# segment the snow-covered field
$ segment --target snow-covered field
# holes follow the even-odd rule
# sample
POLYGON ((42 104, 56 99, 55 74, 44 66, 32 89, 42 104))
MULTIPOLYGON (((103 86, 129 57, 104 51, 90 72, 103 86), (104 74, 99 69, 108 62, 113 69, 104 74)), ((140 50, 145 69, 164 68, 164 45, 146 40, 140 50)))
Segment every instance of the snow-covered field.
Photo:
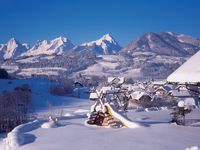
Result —
POLYGON ((50 96, 48 89, 50 82, 41 80, 37 81, 33 80, 21 80, 23 81, 15 80, 11 85, 6 83, 8 82, 4 80, 0 81, 1 91, 2 93, 2 84, 7 90, 11 90, 13 86, 28 82, 32 86, 34 104, 41 109, 36 109, 39 119, 33 122, 18 126, 10 133, 5 143, 2 140, 3 134, 0 138, 0 150, 4 150, 4 148, 8 148, 8 142, 10 147, 16 147, 15 150, 60 150, 64 149, 75 150, 86 150, 90 149, 101 150, 123 150, 121 149, 132 150, 134 149, 139 150, 184 150, 191 147, 195 150, 195 146, 200 147, 200 123, 195 121, 200 121, 200 109, 195 109, 192 113, 187 115, 186 119, 190 126, 178 126, 178 125, 169 123, 170 119, 170 110, 150 111, 140 111, 130 110, 127 115, 131 120, 140 124, 139 128, 132 129, 126 128, 119 128, 117 129, 93 126, 89 126, 85 124, 87 118, 86 114, 90 109, 92 102, 87 99, 82 99, 60 96, 50 96), (54 115, 58 114, 62 108, 63 110, 62 115, 57 125, 53 125, 52 122, 46 122, 48 115, 54 114, 54 115), (49 109, 45 108, 45 103, 48 98, 55 107, 49 109), (64 102, 64 105, 59 105, 64 102))
POLYGON ((13 73, 15 72, 20 68, 16 65, 10 65, 2 64, 0 67, 7 70, 8 73, 13 73))
MULTIPOLYGON (((80 150, 78 149, 86 150, 90 149, 101 150, 103 149, 108 150, 114 149, 115 150, 127 149, 147 150, 151 149, 158 150, 184 150, 189 147, 195 146, 199 146, 200 132, 200 127, 184 126, 177 126, 177 125, 168 123, 170 119, 169 115, 169 111, 165 110, 161 111, 144 112, 137 112, 131 111, 128 113, 128 117, 144 126, 136 129, 121 128, 119 129, 106 128, 102 127, 88 126, 84 123, 87 118, 86 113, 89 109, 90 103, 86 100, 81 99, 83 101, 73 100, 77 103, 72 103, 64 108, 64 115, 59 122, 59 126, 52 128, 42 128, 43 121, 38 121, 37 125, 29 123, 29 128, 27 131, 27 126, 25 125, 18 129, 20 133, 25 138, 25 144, 17 148, 17 150, 28 150, 32 149, 43 150, 68 149, 80 150)), ((195 110, 188 118, 193 118, 197 117, 200 119, 200 110, 195 110)))
POLYGON ((67 69, 59 67, 44 67, 42 68, 30 68, 22 69, 21 72, 18 73, 18 75, 24 76, 31 77, 32 74, 37 75, 53 75, 57 76, 59 73, 59 71, 66 71, 67 69))

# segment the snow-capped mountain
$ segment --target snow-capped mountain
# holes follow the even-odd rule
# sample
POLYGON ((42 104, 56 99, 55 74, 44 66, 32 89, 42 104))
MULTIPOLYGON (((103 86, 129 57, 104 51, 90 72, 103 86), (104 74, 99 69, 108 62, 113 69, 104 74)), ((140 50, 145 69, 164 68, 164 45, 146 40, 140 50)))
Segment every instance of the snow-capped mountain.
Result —
POLYGON ((0 47, 0 58, 3 59, 11 59, 16 57, 27 51, 28 48, 26 44, 22 44, 15 39, 13 38, 11 38, 8 42, 7 44, 1 44, 0 47))
MULTIPOLYGON (((121 50, 119 45, 108 33, 101 38, 95 41, 84 43, 78 46, 74 46, 67 38, 61 37, 55 39, 51 41, 44 40, 39 42, 30 49, 28 44, 20 44, 24 47, 29 50, 21 55, 26 57, 17 57, 17 59, 12 59, 5 61, 0 64, 0 68, 5 68, 8 72, 18 76, 28 77, 35 76, 53 76, 56 78, 66 76, 76 76, 77 73, 81 73, 86 75, 107 76, 113 76, 118 75, 130 78, 144 79, 157 78, 164 79, 182 64, 186 60, 200 49, 200 40, 191 36, 169 32, 155 33, 149 32, 137 38, 121 50), (116 56, 115 52, 118 52, 116 56)), ((5 52, 7 55, 7 44, 0 44, 0 55, 4 56, 5 52)), ((17 47, 15 44, 8 44, 14 46, 9 46, 10 49, 17 47)))
POLYGON ((181 35, 170 32, 166 32, 156 33, 149 32, 139 37, 134 40, 120 51, 120 55, 121 54, 126 57, 130 58, 129 62, 131 63, 133 68, 138 68, 143 77, 154 78, 165 78, 179 66, 187 59, 198 51, 200 48, 199 44, 200 40, 190 36, 185 35, 181 35))
POLYGON ((165 32, 157 33, 149 32, 139 37, 135 40, 134 40, 124 48, 123 49, 121 52, 126 54, 128 55, 132 55, 136 52, 150 52, 161 55, 174 56, 190 56, 196 52, 200 49, 200 40, 189 36, 184 35, 180 35, 170 32, 165 32))
POLYGON ((177 37, 177 38, 180 42, 190 44, 195 46, 200 47, 200 39, 198 39, 189 35, 180 34, 180 35, 175 36, 177 37))
POLYGON ((27 50, 30 49, 30 45, 27 43, 24 43, 22 44, 27 50))
POLYGON ((63 53, 63 52, 73 48, 74 46, 70 40, 68 38, 64 37, 59 37, 57 38, 56 38, 50 41, 45 40, 41 41, 39 41, 29 50, 23 54, 21 55, 24 56, 36 56, 45 54, 46 55, 52 55, 54 54, 59 55, 63 53))
POLYGON ((89 49, 93 50, 96 54, 106 55, 110 54, 114 54, 118 52, 121 48, 114 38, 109 34, 106 34, 99 39, 98 40, 85 43, 81 44, 81 45, 74 48, 76 51, 80 51, 85 49, 89 49))
POLYGON ((0 44, 0 60, 4 59, 4 55, 6 51, 6 45, 4 44, 0 44))

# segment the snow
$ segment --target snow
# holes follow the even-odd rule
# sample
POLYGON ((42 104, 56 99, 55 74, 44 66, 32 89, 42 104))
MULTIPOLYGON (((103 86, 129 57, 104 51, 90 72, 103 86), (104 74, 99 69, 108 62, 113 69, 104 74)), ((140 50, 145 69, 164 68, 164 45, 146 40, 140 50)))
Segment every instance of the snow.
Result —
MULTIPOLYGON (((69 98, 71 97, 54 96, 50 94, 51 81, 46 80, 34 79, 26 79, 22 80, 0 80, 0 95, 2 94, 4 90, 11 91, 16 87, 18 86, 22 86, 24 84, 28 84, 31 89, 32 93, 33 104, 34 104, 36 110, 40 110, 45 108, 46 106, 47 108, 47 102, 53 105, 54 106, 62 105, 62 104, 67 102, 68 103, 72 103, 74 99, 69 98), (11 81, 11 83, 8 82, 11 81)), ((53 111, 54 110, 50 111, 53 112, 53 111)))
POLYGON ((43 128, 49 129, 50 128, 56 128, 57 126, 57 124, 53 121, 49 121, 44 123, 40 126, 43 128))
POLYGON ((4 59, 8 59, 12 58, 21 54, 27 50, 27 47, 17 41, 13 38, 11 38, 8 42, 6 46, 7 46, 7 48, 4 55, 4 59))
POLYGON ((181 66, 176 70, 169 76, 168 76, 167 80, 168 82, 185 83, 199 83, 200 81, 200 60, 199 62, 200 58, 200 51, 199 51, 194 55, 187 61, 181 66))
POLYGON ((39 126, 40 122, 37 120, 35 120, 35 121, 20 125, 12 130, 13 131, 9 132, 6 139, 4 139, 4 142, 0 145, 0 149, 2 147, 4 147, 5 150, 10 150, 17 149, 18 147, 27 143, 34 140, 36 138, 33 135, 25 133, 40 127, 39 126))
POLYGON ((187 148, 184 150, 200 150, 200 147, 196 146, 192 146, 192 147, 187 148))
POLYGON ((178 41, 184 43, 185 41, 181 39, 178 39, 178 41))
MULTIPOLYGON (((168 109, 163 111, 138 112, 130 111, 127 115, 133 120, 135 120, 146 125, 143 127, 131 129, 125 128, 116 129, 108 128, 101 127, 97 128, 89 126, 85 126, 86 115, 77 114, 74 116, 67 116, 62 118, 60 122, 63 125, 55 128, 46 129, 39 127, 24 133, 31 135, 37 140, 31 140, 27 143, 22 146, 17 147, 17 150, 31 150, 29 149, 46 150, 62 149, 64 148, 78 150, 81 148, 83 150, 93 149, 98 150, 109 150, 114 149, 116 150, 127 149, 150 150, 148 149, 161 150, 168 150, 170 149, 177 150, 196 147, 195 145, 199 146, 200 131, 198 127, 179 126, 172 124, 168 123, 169 119, 169 113, 168 109)), ((79 110, 84 104, 87 109, 90 105, 85 105, 87 101, 81 106, 80 103, 69 105, 66 111, 74 112, 74 109, 79 110)), ((199 109, 196 113, 194 110, 193 114, 197 113, 199 118, 199 109)))
POLYGON ((54 56, 46 56, 39 58, 41 59, 45 59, 50 60, 56 57, 54 56))
POLYGON ((120 77, 141 77, 140 68, 135 69, 128 67, 120 67, 124 62, 125 64, 125 60, 122 56, 114 55, 100 55, 99 58, 103 58, 99 60, 98 60, 96 64, 90 66, 84 70, 83 70, 79 72, 74 74, 82 73, 81 74, 89 76, 93 75, 104 76, 116 76, 116 74, 120 77))
MULTIPOLYGON (((120 150, 125 149, 129 150, 133 149, 142 150, 147 150, 151 149, 156 150, 184 150, 188 148, 190 149, 199 147, 200 131, 199 125, 200 115, 200 108, 196 109, 186 116, 186 120, 195 121, 192 126, 180 126, 169 123, 170 119, 170 110, 167 109, 154 111, 144 111, 138 112, 134 110, 128 110, 127 116, 130 121, 143 125, 138 128, 121 128, 115 129, 111 128, 97 127, 85 125, 87 118, 86 113, 90 110, 90 106, 94 103, 86 99, 80 99, 63 96, 51 96, 49 93, 50 82, 46 80, 35 80, 12 80, 12 84, 7 84, 8 80, 0 80, 0 93, 5 89, 10 90, 17 86, 26 83, 30 84, 33 95, 34 104, 36 108, 38 120, 16 127, 6 139, 6 141, 10 141, 9 147, 15 147, 15 150, 50 150, 61 149, 86 150, 90 149, 101 150, 120 150), (55 114, 54 110, 60 109, 61 105, 64 101, 63 112, 63 116, 60 117, 59 124, 56 128, 43 128, 44 122, 50 114, 55 114), (46 100, 49 100, 53 106, 50 110, 45 107, 46 100)), ((0 149, 5 149, 5 139, 3 140, 0 135, 0 149)))
POLYGON ((140 75, 142 75, 140 71, 142 70, 139 68, 136 69, 128 68, 127 71, 123 72, 120 73, 120 76, 125 76, 127 78, 138 78, 142 76, 140 75))
POLYGON ((88 113, 90 111, 87 109, 79 109, 75 111, 73 112, 75 113, 88 113))
POLYGON ((99 39, 95 41, 93 41, 86 43, 80 44, 83 46, 91 46, 96 45, 100 46, 105 42, 103 41, 108 41, 110 43, 115 43, 116 45, 116 43, 113 39, 109 34, 106 34, 104 35, 99 39))
POLYGON ((14 53, 18 46, 14 38, 13 38, 9 40, 7 46, 7 50, 4 56, 4 59, 8 59, 12 57, 14 53))
POLYGON ((125 58, 123 56, 117 55, 99 55, 98 57, 103 59, 103 61, 114 62, 121 62, 125 61, 125 58))
POLYGON ((169 34, 173 36, 175 34, 172 32, 166 32, 169 34))
POLYGON ((145 93, 141 91, 136 91, 130 94, 131 98, 136 100, 140 100, 140 99, 144 94, 145 96, 145 93))
POLYGON ((184 103, 184 105, 188 107, 195 106, 195 100, 192 98, 185 98, 184 103))
POLYGON ((36 56, 34 57, 30 57, 18 60, 15 62, 24 63, 34 63, 39 62, 38 58, 40 57, 36 56))
POLYGON ((122 115, 116 111, 107 103, 105 105, 108 109, 109 112, 113 117, 122 122, 122 124, 128 128, 133 128, 131 129, 135 128, 133 129, 141 127, 139 124, 129 120, 122 115))
POLYGON ((0 149, 3 149, 4 142, 4 138, 6 138, 6 134, 4 133, 0 133, 0 149))
MULTIPOLYGON (((178 57, 168 56, 163 56, 159 55, 155 57, 154 60, 155 63, 163 63, 164 62, 170 64, 180 63, 180 59, 182 59, 182 57, 178 57)), ((185 59, 184 57, 183 59, 185 59)))
POLYGON ((41 41, 40 41, 34 46, 29 50, 26 52, 21 55, 23 56, 35 56, 43 54, 49 55, 56 54, 60 55, 61 54, 65 51, 73 48, 74 46, 70 40, 65 37, 60 37, 56 38, 50 41, 45 40, 41 41))
POLYGON ((156 54, 151 52, 141 52, 137 51, 132 54, 133 57, 137 57, 141 55, 146 56, 150 56, 148 55, 153 56, 157 55, 156 54))
POLYGON ((99 61, 98 63, 88 67, 88 68, 80 72, 87 75, 97 75, 95 74, 102 75, 100 76, 106 75, 106 76, 110 74, 108 71, 113 70, 115 71, 117 66, 121 65, 120 64, 119 62, 110 62, 106 60, 107 61, 101 60, 103 61, 99 61))
POLYGON ((56 67, 45 67, 41 68, 29 68, 21 69, 21 72, 18 73, 18 75, 31 77, 33 75, 51 75, 58 76, 59 72, 60 71, 64 71, 68 70, 66 68, 56 67))
POLYGON ((27 50, 30 49, 30 45, 27 43, 24 43, 22 44, 27 50))
POLYGON ((8 73, 13 73, 19 70, 19 67, 16 65, 10 64, 12 65, 3 64, 2 63, 1 68, 5 69, 8 73))
POLYGON ((67 113, 63 116, 68 117, 74 116, 74 115, 70 113, 67 113))
POLYGON ((98 40, 85 43, 81 44, 80 46, 86 47, 90 47, 97 46, 101 48, 102 50, 103 48, 103 52, 100 52, 100 54, 106 54, 106 55, 114 53, 119 50, 120 50, 120 46, 118 44, 112 37, 110 34, 106 34, 104 35, 99 39, 98 40))
POLYGON ((5 148, 6 150, 13 149, 19 147, 19 146, 24 144, 25 138, 24 140, 23 134, 19 133, 21 132, 17 132, 11 131, 13 132, 8 133, 7 138, 5 141, 6 145, 5 143, 5 148))

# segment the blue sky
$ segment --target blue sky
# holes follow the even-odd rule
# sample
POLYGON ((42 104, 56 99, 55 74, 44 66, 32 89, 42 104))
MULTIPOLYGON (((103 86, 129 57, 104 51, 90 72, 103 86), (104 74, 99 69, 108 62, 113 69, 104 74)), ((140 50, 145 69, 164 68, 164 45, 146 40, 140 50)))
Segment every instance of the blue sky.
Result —
POLYGON ((49 40, 59 36, 67 36, 74 44, 78 44, 97 39, 104 34, 109 33, 123 46, 127 44, 135 38, 147 32, 153 31, 151 32, 169 31, 188 34, 200 38, 200 0, 0 0, 0 43, 4 43, 8 41, 9 38, 14 37, 21 42, 26 42, 33 44, 38 40, 46 39, 49 40))

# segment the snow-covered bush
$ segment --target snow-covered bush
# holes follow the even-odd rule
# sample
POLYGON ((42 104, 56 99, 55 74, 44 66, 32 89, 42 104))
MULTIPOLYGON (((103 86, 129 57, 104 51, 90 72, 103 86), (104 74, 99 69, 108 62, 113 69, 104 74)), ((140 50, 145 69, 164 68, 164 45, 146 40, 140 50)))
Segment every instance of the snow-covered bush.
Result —
POLYGON ((51 116, 49 116, 49 118, 48 122, 43 123, 41 126, 43 128, 54 128, 58 126, 58 119, 56 116, 55 118, 51 116))

